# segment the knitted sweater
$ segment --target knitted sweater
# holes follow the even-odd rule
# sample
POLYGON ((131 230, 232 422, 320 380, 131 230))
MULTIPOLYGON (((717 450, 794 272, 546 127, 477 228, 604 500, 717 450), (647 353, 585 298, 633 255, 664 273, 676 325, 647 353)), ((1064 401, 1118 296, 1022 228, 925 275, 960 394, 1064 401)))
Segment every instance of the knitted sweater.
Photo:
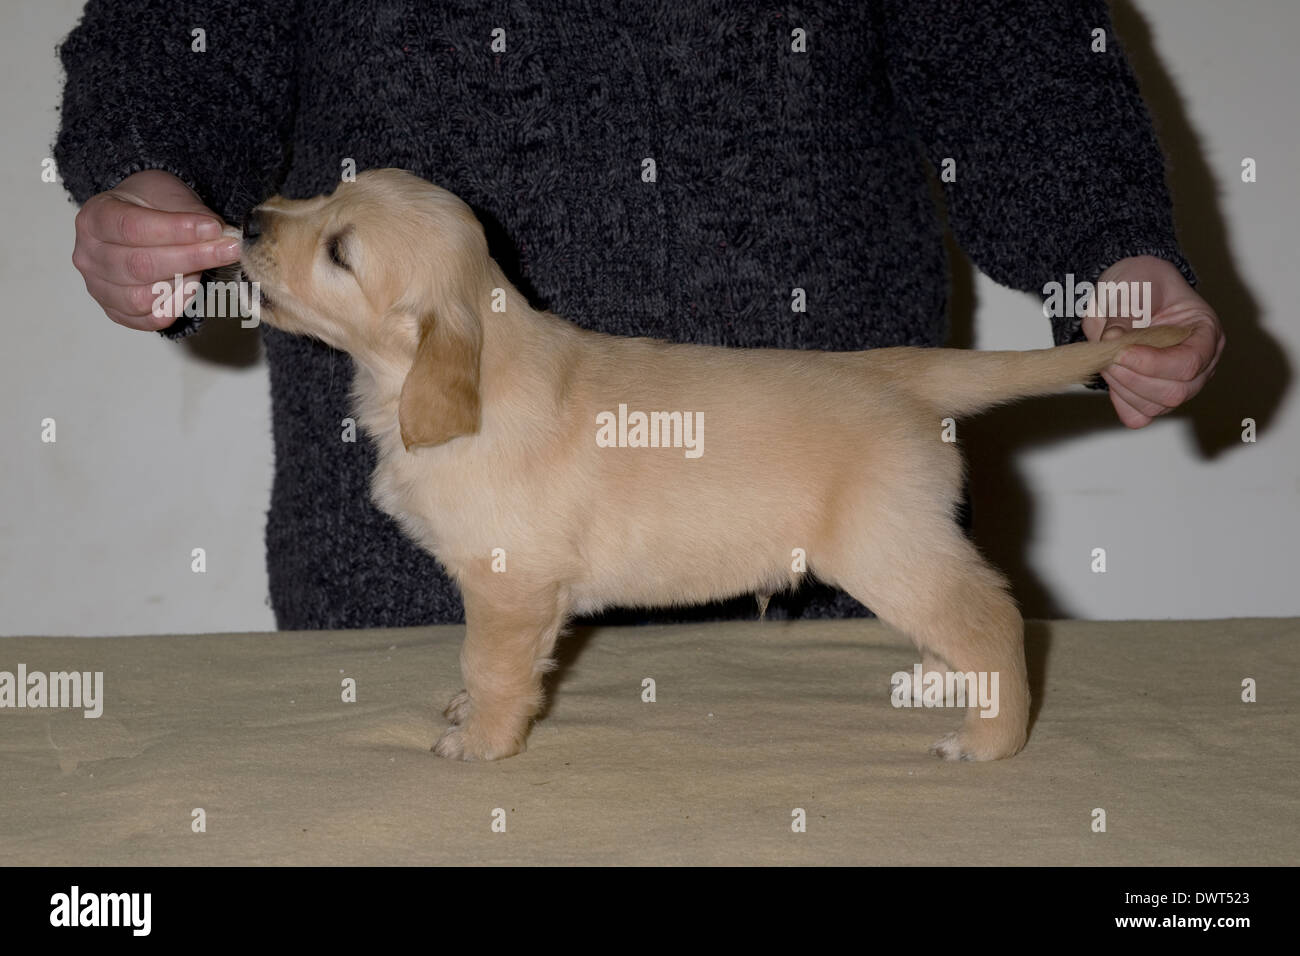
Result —
MULTIPOLYGON (((67 76, 55 155, 65 184, 78 203, 146 167, 172 171, 231 223, 273 192, 297 199, 332 190, 345 167, 402 166, 461 195, 484 221, 493 255, 534 304, 602 332, 732 346, 837 349, 940 344, 946 336, 947 265, 930 169, 956 171, 940 180, 952 232, 975 264, 996 281, 1027 292, 1070 274, 1089 281, 1120 258, 1146 253, 1167 258, 1193 278, 1175 243, 1161 151, 1102 0, 812 0, 796 4, 739 4, 716 0, 473 2, 466 0, 92 0, 59 51, 67 76), (792 310, 794 289, 805 289, 806 311, 792 310), (207 52, 195 52, 195 29, 202 29, 207 52), (1105 52, 1096 52, 1094 30, 1104 31, 1105 52)), ((322 344, 262 328, 270 376, 276 461, 266 538, 272 606, 281 629, 399 626, 459 620, 461 602, 433 558, 408 541, 367 496, 375 452, 367 441, 341 441, 349 406, 350 359, 322 344)), ((816 616, 860 613, 848 597, 815 590, 773 604, 773 612, 816 616)), ((1057 343, 1079 339, 1078 320, 1053 320, 1057 343)), ((197 329, 183 319, 163 334, 179 339, 197 329)))

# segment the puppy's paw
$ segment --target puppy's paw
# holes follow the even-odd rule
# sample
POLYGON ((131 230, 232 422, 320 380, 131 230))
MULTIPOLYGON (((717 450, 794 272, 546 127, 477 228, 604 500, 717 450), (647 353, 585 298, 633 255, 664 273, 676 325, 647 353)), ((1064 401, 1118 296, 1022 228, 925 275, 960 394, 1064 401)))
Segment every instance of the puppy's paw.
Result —
POLYGON ((1008 736, 990 732, 971 733, 968 727, 945 735, 933 744, 929 751, 944 760, 955 761, 984 761, 1000 759, 1013 756, 1022 748, 1025 742, 1023 736, 1008 736))
POLYGON ((467 690, 462 690, 452 698, 443 712, 443 716, 455 725, 463 724, 469 714, 470 706, 470 698, 467 690))
POLYGON ((943 736, 931 746, 930 752, 942 759, 951 761, 964 760, 973 760, 978 759, 964 745, 961 731, 953 731, 943 736))
POLYGON ((464 731, 458 726, 453 725, 445 731, 431 749, 434 754, 449 759, 464 759, 464 731))
POLYGON ((468 761, 487 761, 503 759, 524 751, 523 735, 499 735, 494 738, 483 733, 470 719, 463 724, 454 725, 446 730, 431 751, 444 758, 468 761))

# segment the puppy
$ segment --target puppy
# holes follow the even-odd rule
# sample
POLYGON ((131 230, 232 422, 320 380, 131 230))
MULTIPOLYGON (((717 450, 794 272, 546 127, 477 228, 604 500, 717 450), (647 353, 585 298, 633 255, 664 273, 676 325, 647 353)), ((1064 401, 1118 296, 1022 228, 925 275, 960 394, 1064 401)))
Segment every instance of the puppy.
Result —
POLYGON ((942 420, 1085 381, 1130 348, 1172 346, 1187 336, 1183 328, 1153 327, 1110 341, 1021 353, 901 348, 852 353, 725 349, 596 334, 531 307, 490 257, 481 224, 458 197, 401 170, 367 171, 329 195, 298 202, 276 197, 255 209, 245 228, 242 268, 262 288, 261 318, 280 330, 314 337, 353 356, 356 419, 379 449, 371 499, 448 570, 463 594, 468 629, 460 657, 465 686, 445 710, 451 724, 432 749, 444 757, 489 761, 519 753, 542 702, 542 677, 566 618, 612 606, 688 605, 748 593, 762 597, 799 585, 808 572, 845 590, 915 642, 931 669, 999 673, 1000 700, 996 717, 968 709, 963 725, 932 748, 941 758, 985 760, 1013 756, 1026 742, 1029 702, 1021 617, 1006 585, 953 523, 964 468, 955 445, 941 440, 942 420))

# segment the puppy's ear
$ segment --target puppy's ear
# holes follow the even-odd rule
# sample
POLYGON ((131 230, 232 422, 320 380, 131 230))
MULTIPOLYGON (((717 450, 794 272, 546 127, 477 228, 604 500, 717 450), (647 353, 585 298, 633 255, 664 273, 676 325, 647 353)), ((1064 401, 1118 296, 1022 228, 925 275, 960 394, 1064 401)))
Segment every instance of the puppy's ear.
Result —
POLYGON ((439 445, 459 436, 476 433, 479 427, 480 407, 479 385, 482 326, 476 311, 465 304, 458 303, 447 308, 431 311, 422 316, 419 342, 414 362, 403 384, 399 402, 400 433, 406 449, 439 445))

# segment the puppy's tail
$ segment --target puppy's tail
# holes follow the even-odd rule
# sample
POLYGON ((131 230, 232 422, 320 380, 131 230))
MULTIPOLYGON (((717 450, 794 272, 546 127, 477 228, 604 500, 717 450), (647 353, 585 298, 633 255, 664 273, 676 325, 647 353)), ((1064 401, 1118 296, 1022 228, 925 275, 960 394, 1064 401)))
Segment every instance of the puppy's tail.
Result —
POLYGON ((1135 346, 1166 348, 1182 343, 1192 330, 1179 326, 1154 326, 1130 331, 1124 335, 1104 342, 1084 342, 1047 349, 1026 351, 977 351, 950 349, 893 348, 867 353, 873 371, 888 374, 910 393, 931 403, 944 414, 958 416, 1026 397, 1058 392, 1068 385, 1083 383, 1112 364, 1126 349, 1135 346))

